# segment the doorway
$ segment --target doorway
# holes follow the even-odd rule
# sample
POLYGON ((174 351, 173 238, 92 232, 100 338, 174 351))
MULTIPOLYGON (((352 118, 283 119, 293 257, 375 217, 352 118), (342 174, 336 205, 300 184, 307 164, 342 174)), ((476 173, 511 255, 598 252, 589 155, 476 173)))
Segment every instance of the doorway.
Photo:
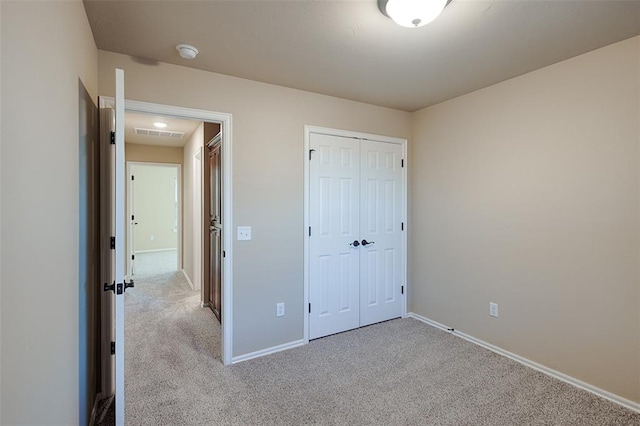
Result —
POLYGON ((156 273, 174 272, 181 269, 182 249, 182 228, 181 224, 182 198, 182 173, 180 164, 127 162, 128 206, 129 229, 128 234, 128 270, 131 277, 156 273))
MULTIPOLYGON (((222 242, 224 254, 221 271, 221 296, 222 314, 221 318, 222 336, 222 358, 224 364, 232 364, 232 320, 233 316, 232 295, 233 269, 232 222, 233 218, 232 211, 232 174, 232 128, 232 114, 195 109, 164 105, 138 101, 125 100, 125 111, 130 112, 159 115, 178 118, 219 124, 222 130, 221 138, 222 162, 222 188, 221 195, 223 202, 223 214, 226 219, 224 228, 222 232, 222 242)), ((201 235, 208 235, 208 229, 205 229, 205 223, 201 220, 201 235)), ((203 259, 207 259, 207 253, 203 253, 203 259)), ((207 167, 202 167, 203 172, 207 167)))
POLYGON ((406 166, 406 140, 366 134, 307 126, 305 130, 305 147, 308 153, 305 162, 305 300, 309 314, 305 316, 305 341, 406 315, 406 166))
MULTIPOLYGON (((221 352, 223 364, 232 364, 232 332, 233 328, 232 319, 232 291, 233 271, 232 264, 233 256, 232 237, 231 233, 232 225, 232 120, 231 114, 222 113, 136 101, 124 100, 124 110, 128 113, 133 113, 171 117, 186 120, 193 120, 206 123, 215 123, 224 130, 221 136, 221 144, 223 168, 223 183, 221 192, 224 208, 223 214, 226 218, 226 226, 222 232, 222 249, 225 255, 222 261, 221 274, 221 303, 222 307, 221 324, 222 333, 221 338, 221 352)), ((104 309, 105 316, 102 321, 105 326, 103 334, 103 347, 108 348, 113 338, 113 314, 112 309, 104 309)), ((103 377, 107 377, 109 381, 104 382, 107 387, 104 394, 109 395, 113 393, 113 381, 112 376, 114 369, 112 362, 106 362, 103 371, 103 377)), ((101 110, 107 113, 115 104, 115 99, 101 96, 100 101, 101 110)), ((205 218, 201 215, 202 220, 197 225, 201 236, 208 235, 208 227, 205 229, 205 218)), ((101 121, 105 123, 114 122, 113 113, 109 116, 102 117, 101 121)), ((103 130, 105 140, 109 139, 111 129, 106 126, 103 130)), ((113 235, 109 228, 104 231, 105 235, 113 235)), ((106 217, 103 223, 111 224, 110 218, 106 217)), ((199 270, 204 270, 204 262, 201 260, 199 270)), ((204 173, 207 168, 202 164, 200 170, 204 173)), ((113 192, 107 187, 105 194, 113 192)), ((112 357, 108 355, 105 359, 112 361, 112 357)), ((108 298, 104 298, 105 302, 110 306, 108 298)), ((204 252, 202 258, 208 260, 204 252)), ((203 152, 199 160, 204 161, 202 157, 203 152)), ((200 205, 204 205, 203 199, 200 205)))

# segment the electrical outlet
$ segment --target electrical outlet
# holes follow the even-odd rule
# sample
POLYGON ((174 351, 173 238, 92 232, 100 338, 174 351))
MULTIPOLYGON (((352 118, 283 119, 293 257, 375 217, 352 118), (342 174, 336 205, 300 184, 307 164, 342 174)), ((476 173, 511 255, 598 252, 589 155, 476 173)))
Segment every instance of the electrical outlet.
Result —
POLYGON ((490 302, 489 305, 489 315, 493 317, 499 317, 498 304, 496 303, 490 302))
POLYGON ((279 317, 284 316, 285 314, 285 306, 284 302, 279 302, 281 303, 277 303, 276 308, 276 316, 279 317))
POLYGON ((251 226, 238 226, 237 229, 237 240, 240 241, 247 240, 251 240, 251 226))

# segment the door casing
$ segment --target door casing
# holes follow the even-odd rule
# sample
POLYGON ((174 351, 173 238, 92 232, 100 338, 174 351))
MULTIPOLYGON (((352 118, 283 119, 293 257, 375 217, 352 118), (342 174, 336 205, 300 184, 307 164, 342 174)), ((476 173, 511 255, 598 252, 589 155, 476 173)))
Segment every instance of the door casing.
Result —
POLYGON ((335 129, 309 125, 305 125, 304 132, 304 226, 302 231, 304 236, 304 264, 303 269, 304 273, 303 312, 304 323, 303 328, 304 332, 303 339, 305 344, 309 342, 309 316, 308 312, 310 284, 309 270, 310 258, 310 238, 308 232, 310 224, 310 159, 309 155, 311 134, 315 133, 342 137, 368 140, 398 144, 403 147, 403 156, 405 160, 403 170, 403 187, 401 220, 404 224, 402 235, 402 248, 404 252, 402 267, 402 278, 404 289, 401 301, 402 305, 401 312, 402 317, 406 317, 407 311, 407 296, 408 292, 407 271, 407 173, 408 166, 407 155, 407 140, 405 139, 344 130, 335 129))

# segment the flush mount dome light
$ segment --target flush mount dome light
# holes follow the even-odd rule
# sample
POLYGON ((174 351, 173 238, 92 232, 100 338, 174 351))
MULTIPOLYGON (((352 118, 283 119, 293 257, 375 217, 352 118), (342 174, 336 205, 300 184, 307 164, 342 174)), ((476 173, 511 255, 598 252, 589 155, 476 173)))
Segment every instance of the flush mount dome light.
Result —
POLYGON ((431 22, 440 15, 447 4, 449 0, 378 0, 378 5, 382 13, 390 18, 399 25, 410 28, 415 28, 423 26, 431 22))
POLYGON ((176 49, 179 53, 182 58, 189 59, 193 59, 198 55, 199 51, 198 49, 190 45, 184 44, 177 44, 176 49))
POLYGON ((160 128, 162 129, 167 127, 167 124, 162 122, 154 122, 153 124, 156 128, 160 128))

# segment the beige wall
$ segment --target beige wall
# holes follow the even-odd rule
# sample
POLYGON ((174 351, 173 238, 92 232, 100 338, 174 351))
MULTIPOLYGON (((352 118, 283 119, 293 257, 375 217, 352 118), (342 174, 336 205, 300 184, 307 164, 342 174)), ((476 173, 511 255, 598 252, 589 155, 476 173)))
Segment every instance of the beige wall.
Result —
POLYGON ((182 164, 183 158, 183 148, 177 147, 166 147, 137 144, 125 143, 125 157, 126 161, 141 162, 167 163, 182 164))
MULTIPOLYGON (((183 149, 184 156, 183 157, 184 170, 183 175, 184 181, 183 186, 184 190, 183 199, 183 269, 193 284, 195 289, 200 289, 201 283, 196 280, 195 268, 196 263, 194 257, 194 242, 197 240, 196 233, 201 231, 201 227, 196 226, 193 221, 195 197, 198 196, 202 200, 202 194, 194 194, 194 158, 199 148, 202 148, 204 140, 204 125, 201 123, 183 149)), ((201 164, 204 165, 203 161, 201 157, 201 164)))
POLYGON ((414 113, 412 117, 410 235, 411 307, 412 311, 628 399, 640 402, 640 337, 639 224, 640 38, 633 38, 414 113), (488 301, 499 302, 499 319, 488 316, 488 301))
POLYGON ((79 420, 79 358, 78 287, 79 143, 78 78, 82 81, 97 103, 98 56, 82 3, 78 1, 52 2, 19 2, 1 1, 2 115, 1 202, 2 206, 0 251, 2 262, 0 281, 2 287, 1 314, 2 334, 1 424, 77 424, 79 420))
POLYGON ((135 221, 135 251, 148 251, 178 248, 178 229, 180 225, 175 203, 175 185, 180 183, 178 176, 180 172, 178 166, 146 165, 137 163, 132 165, 131 172, 135 178, 134 183, 133 202, 135 221))
POLYGON ((237 356, 303 338, 303 145, 304 125, 309 124, 407 138, 410 130, 409 113, 241 79, 168 64, 145 65, 125 55, 99 51, 100 93, 108 95, 114 92, 113 68, 120 67, 125 70, 126 98, 136 100, 229 113, 233 113, 233 193, 234 225, 249 225, 253 227, 253 241, 234 242, 233 257, 234 290, 233 294, 234 332, 233 355, 237 356), (281 318, 275 316, 276 302, 285 302, 287 315, 281 318))

